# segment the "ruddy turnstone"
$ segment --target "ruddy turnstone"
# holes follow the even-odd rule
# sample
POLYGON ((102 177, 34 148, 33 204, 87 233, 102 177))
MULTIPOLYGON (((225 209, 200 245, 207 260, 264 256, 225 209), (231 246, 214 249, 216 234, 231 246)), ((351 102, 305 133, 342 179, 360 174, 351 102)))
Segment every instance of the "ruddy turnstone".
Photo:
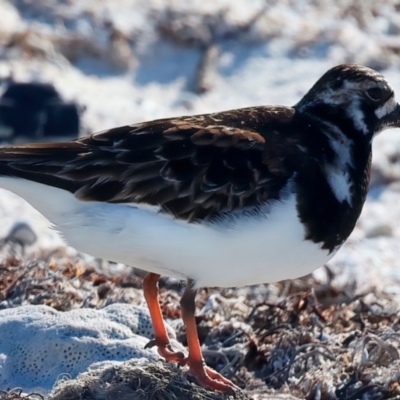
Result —
POLYGON ((231 287, 270 282, 303 276, 328 261, 348 238, 361 212, 369 184, 372 139, 382 130, 400 126, 400 105, 395 101, 393 89, 384 77, 374 70, 358 65, 340 65, 328 71, 295 106, 260 106, 210 114, 157 120, 111 129, 72 142, 23 145, 0 148, 0 186, 14 192, 27 200, 53 223, 71 246, 95 256, 136 266, 149 272, 144 281, 144 292, 154 325, 155 339, 151 342, 166 359, 188 365, 200 382, 216 390, 228 391, 235 387, 233 383, 205 365, 199 344, 194 316, 196 287, 204 286, 231 287), (187 358, 171 349, 158 302, 158 280, 161 275, 190 280, 181 300, 182 317, 186 327, 189 354, 187 358))

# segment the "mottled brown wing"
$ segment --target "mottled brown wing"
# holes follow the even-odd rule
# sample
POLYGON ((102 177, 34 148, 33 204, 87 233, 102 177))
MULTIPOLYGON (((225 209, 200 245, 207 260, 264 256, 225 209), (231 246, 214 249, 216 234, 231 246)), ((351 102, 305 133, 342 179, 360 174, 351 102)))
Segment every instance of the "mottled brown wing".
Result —
POLYGON ((275 141, 280 125, 290 122, 294 111, 289 108, 256 107, 215 114, 159 120, 104 131, 76 141, 65 143, 39 144, 0 148, 0 175, 9 175, 21 177, 68 190, 82 200, 127 203, 141 203, 160 206, 162 212, 168 212, 180 219, 191 221, 213 218, 225 212, 256 206, 269 199, 274 199, 292 174, 282 161, 280 144, 283 138, 275 141))

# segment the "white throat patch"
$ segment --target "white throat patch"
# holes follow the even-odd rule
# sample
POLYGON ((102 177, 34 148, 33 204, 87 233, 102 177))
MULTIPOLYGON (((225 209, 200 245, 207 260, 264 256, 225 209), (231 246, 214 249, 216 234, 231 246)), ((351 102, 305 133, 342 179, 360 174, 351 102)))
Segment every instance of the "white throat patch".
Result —
POLYGON ((354 100, 346 110, 348 115, 354 123, 355 127, 360 130, 365 134, 369 132, 364 120, 364 114, 360 106, 360 102, 354 100))
POLYGON ((323 168, 326 178, 332 191, 339 202, 347 201, 350 207, 352 206, 352 185, 349 172, 349 168, 353 167, 353 162, 351 154, 353 143, 353 141, 345 136, 337 127, 334 131, 336 136, 330 138, 330 146, 336 155, 336 159, 334 163, 326 163, 323 168))
POLYGON ((351 188, 350 177, 347 171, 335 166, 327 164, 324 168, 325 175, 330 186, 334 194, 338 201, 342 203, 346 200, 350 207, 352 206, 351 188))

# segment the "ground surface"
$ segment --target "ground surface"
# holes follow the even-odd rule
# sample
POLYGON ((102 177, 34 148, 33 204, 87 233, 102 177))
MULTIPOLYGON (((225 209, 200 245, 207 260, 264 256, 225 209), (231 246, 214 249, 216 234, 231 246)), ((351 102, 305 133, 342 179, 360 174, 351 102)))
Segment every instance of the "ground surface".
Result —
MULTIPOLYGON (((86 399, 114 398, 117 392, 140 399, 174 399, 240 399, 244 398, 285 399, 289 394, 295 398, 319 399, 400 399, 399 375, 400 357, 400 329, 397 303, 389 295, 372 289, 361 294, 353 280, 342 286, 332 270, 326 269, 324 279, 309 277, 300 280, 283 282, 275 285, 238 289, 201 291, 197 297, 198 315, 198 327, 207 363, 234 381, 244 392, 229 397, 201 389, 185 370, 164 362, 131 361, 118 366, 107 367, 84 374, 74 380, 62 379, 47 399, 79 398, 78 393, 86 399)), ((3 278, 0 282, 0 307, 13 307, 23 304, 45 304, 62 311, 83 307, 101 308, 116 301, 142 305, 143 301, 139 278, 101 273, 95 262, 84 264, 78 255, 72 259, 61 253, 44 256, 42 262, 21 262, 11 256, 2 263, 3 278)), ((186 344, 179 311, 179 295, 183 289, 178 282, 166 281, 161 284, 161 302, 164 315, 175 328, 179 341, 186 344)))

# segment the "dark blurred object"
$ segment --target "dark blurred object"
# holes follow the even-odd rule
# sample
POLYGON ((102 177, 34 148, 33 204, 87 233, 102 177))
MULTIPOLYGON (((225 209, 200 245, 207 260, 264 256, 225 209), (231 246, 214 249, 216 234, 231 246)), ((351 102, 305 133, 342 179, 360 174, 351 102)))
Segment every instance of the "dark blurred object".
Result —
POLYGON ((79 137, 80 125, 78 107, 75 103, 68 103, 63 101, 53 85, 41 83, 11 83, 0 98, 0 140, 14 141, 16 139, 26 138, 28 140, 67 137, 71 139, 79 137))
POLYGON ((12 227, 9 233, 6 238, 0 240, 0 249, 1 253, 18 258, 22 257, 25 253, 26 248, 35 244, 37 240, 37 236, 30 226, 25 222, 20 221, 15 223, 12 227))
POLYGON ((37 238, 36 234, 35 234, 30 226, 25 222, 16 222, 11 229, 6 239, 4 240, 12 242, 17 243, 21 246, 24 247, 32 245, 36 242, 37 238))

